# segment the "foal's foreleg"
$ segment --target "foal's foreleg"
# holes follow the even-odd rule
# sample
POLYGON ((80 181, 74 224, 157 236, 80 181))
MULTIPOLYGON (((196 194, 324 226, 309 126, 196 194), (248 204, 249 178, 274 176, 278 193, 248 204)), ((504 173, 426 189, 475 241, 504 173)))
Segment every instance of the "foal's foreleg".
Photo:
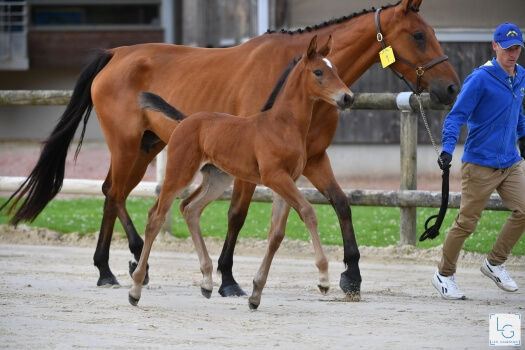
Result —
POLYGON ((284 227, 281 232, 274 225, 274 216, 276 219, 275 223, 285 219, 288 215, 290 205, 297 211, 310 233, 314 249, 316 265, 319 270, 319 282, 318 286, 319 290, 322 294, 326 294, 329 289, 328 261, 323 251, 318 232, 318 223, 314 208, 304 197, 300 192, 291 178, 280 181, 278 184, 272 183, 266 184, 277 194, 287 202, 288 206, 284 208, 283 204, 277 204, 274 199, 275 213, 272 213, 272 227, 269 238, 267 253, 264 258, 260 270, 261 276, 257 273, 258 280, 254 280, 254 291, 249 301, 250 308, 256 308, 259 304, 263 286, 261 287, 256 284, 260 280, 265 282, 268 274, 272 259, 280 244, 284 236, 284 227))
POLYGON ((341 273, 340 286, 343 292, 354 300, 360 300, 360 288, 362 280, 359 266, 360 254, 356 240, 352 219, 352 215, 349 201, 345 194, 337 182, 333 173, 326 151, 321 156, 309 158, 303 173, 310 181, 327 199, 331 204, 337 215, 341 229, 344 249, 344 262, 346 270, 341 273))
POLYGON ((285 202, 275 193, 272 208, 271 221, 271 225, 268 237, 268 243, 264 258, 253 280, 253 289, 252 294, 249 299, 249 305, 250 309, 257 309, 260 303, 263 289, 266 283, 270 268, 272 262, 275 254, 279 247, 285 235, 286 221, 291 207, 285 202))
POLYGON ((203 211, 207 205, 219 197, 224 191, 233 181, 233 177, 212 165, 207 165, 200 170, 203 178, 201 185, 196 191, 180 203, 180 209, 184 217, 192 237, 193 242, 200 261, 200 268, 203 275, 203 279, 201 283, 201 292, 206 298, 210 298, 213 290, 213 282, 212 277, 213 267, 212 262, 204 242, 200 226, 200 218, 203 211))
POLYGON ((149 256, 151 251, 152 245, 161 228, 167 214, 171 207, 174 197, 164 201, 160 196, 148 213, 148 222, 145 231, 145 240, 139 261, 135 270, 132 275, 133 283, 128 295, 128 300, 132 305, 136 306, 140 300, 143 282, 147 273, 147 268, 149 256))

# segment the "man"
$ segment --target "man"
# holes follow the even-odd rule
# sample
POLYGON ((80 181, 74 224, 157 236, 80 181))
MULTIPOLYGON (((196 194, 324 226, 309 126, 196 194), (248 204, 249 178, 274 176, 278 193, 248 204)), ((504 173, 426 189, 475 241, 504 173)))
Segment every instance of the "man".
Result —
POLYGON ((495 30, 492 47, 497 56, 475 70, 466 78, 457 100, 444 122, 442 141, 443 147, 438 163, 442 169, 451 166, 452 155, 462 126, 467 123, 468 133, 462 158, 462 194, 459 212, 451 227, 443 245, 442 258, 431 282, 444 299, 466 299, 465 294, 461 292, 455 280, 456 264, 464 242, 476 229, 483 210, 491 194, 496 190, 505 204, 512 212, 502 228, 495 243, 481 267, 481 272, 495 282, 497 286, 508 292, 518 291, 518 286, 506 272, 504 263, 525 230, 525 175, 521 165, 525 156, 525 118, 523 110, 523 101, 525 93, 525 69, 516 63, 523 46, 522 32, 515 24, 504 23, 495 30), (519 139, 521 157, 516 146, 519 139))

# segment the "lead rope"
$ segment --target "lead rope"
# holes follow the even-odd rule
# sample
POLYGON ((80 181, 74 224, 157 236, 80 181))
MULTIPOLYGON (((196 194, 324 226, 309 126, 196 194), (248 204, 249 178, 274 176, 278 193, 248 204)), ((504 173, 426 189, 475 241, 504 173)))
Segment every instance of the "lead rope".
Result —
MULTIPOLYGON (((449 188, 449 176, 450 170, 447 166, 442 172, 442 199, 439 212, 437 215, 433 215, 428 218, 425 223, 425 232, 420 236, 419 241, 422 242, 428 238, 433 239, 439 235, 439 230, 445 217, 448 206, 449 188), (436 219, 435 223, 430 227, 429 226, 430 220, 436 219)), ((438 156, 439 161, 443 166, 443 162, 440 156, 439 151, 437 147, 426 118, 422 104, 421 94, 416 94, 416 97, 419 104, 420 110, 421 115, 430 138, 432 144, 438 156)))

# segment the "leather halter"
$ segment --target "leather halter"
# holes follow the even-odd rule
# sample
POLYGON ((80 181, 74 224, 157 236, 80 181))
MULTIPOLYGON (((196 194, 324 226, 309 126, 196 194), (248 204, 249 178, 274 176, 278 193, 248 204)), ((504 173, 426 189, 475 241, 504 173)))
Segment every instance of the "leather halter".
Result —
MULTIPOLYGON (((417 82, 416 89, 414 89, 408 80, 400 73, 393 69, 391 65, 389 66, 396 76, 401 79, 405 82, 412 92, 418 95, 423 91, 420 84, 421 82, 421 78, 426 70, 444 61, 448 60, 448 56, 445 55, 435 59, 423 66, 417 66, 406 59, 398 55, 394 54, 395 59, 404 63, 415 69, 417 77, 417 82)), ((381 44, 383 48, 386 48, 386 45, 383 40, 383 36, 381 32, 379 16, 381 9, 382 8, 378 8, 375 13, 375 23, 377 31, 377 39, 381 44)))

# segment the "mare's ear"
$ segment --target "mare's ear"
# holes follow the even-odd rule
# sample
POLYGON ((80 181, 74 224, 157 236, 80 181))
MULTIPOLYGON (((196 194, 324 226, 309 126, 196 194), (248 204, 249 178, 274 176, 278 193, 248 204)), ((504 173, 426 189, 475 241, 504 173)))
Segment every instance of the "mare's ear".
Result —
POLYGON ((311 40, 309 46, 307 50, 307 57, 308 59, 312 59, 317 52, 317 35, 315 35, 311 40))
POLYGON ((328 56, 328 55, 331 51, 333 43, 333 38, 331 34, 328 39, 326 44, 320 49, 319 49, 318 53, 324 57, 328 56))
POLYGON ((406 13, 413 7, 417 9, 419 9, 420 6, 422 2, 422 0, 403 0, 398 6, 402 7, 405 13, 406 13))

